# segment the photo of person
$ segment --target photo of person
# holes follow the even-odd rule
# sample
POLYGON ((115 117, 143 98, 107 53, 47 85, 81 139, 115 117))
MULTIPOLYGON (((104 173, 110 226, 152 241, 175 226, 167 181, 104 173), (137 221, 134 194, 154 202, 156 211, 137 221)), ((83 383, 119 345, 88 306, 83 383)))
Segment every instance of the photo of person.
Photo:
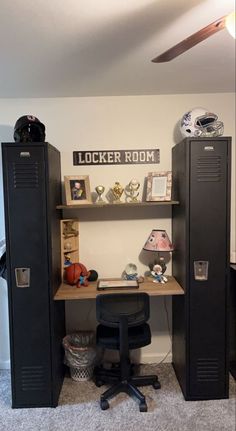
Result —
POLYGON ((81 200, 86 199, 85 183, 84 180, 72 180, 70 181, 71 195, 71 199, 74 200, 81 200))
POLYGON ((90 191, 90 187, 89 176, 85 175, 80 175, 82 176, 65 176, 64 178, 65 188, 65 192, 66 204, 69 205, 85 205, 92 204, 91 194, 90 191))

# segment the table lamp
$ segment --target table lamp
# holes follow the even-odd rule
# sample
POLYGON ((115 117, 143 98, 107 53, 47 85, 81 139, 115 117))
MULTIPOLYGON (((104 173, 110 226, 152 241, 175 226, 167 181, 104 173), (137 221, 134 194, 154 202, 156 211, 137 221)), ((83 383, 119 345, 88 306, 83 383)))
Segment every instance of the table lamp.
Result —
MULTIPOLYGON (((147 251, 162 252, 170 252, 174 250, 173 246, 165 230, 154 229, 149 236, 143 248, 143 249, 147 251)), ((154 264, 151 272, 154 278, 155 279, 152 281, 164 283, 168 280, 163 275, 166 269, 166 265, 163 257, 160 257, 156 263, 154 264)))

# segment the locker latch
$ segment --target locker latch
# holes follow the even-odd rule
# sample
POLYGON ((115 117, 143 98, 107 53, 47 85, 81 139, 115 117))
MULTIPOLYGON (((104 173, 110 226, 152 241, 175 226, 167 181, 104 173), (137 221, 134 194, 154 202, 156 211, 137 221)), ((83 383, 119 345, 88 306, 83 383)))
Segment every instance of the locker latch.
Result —
POLYGON ((209 261, 206 261, 200 260, 198 261, 194 261, 194 276, 195 280, 201 281, 208 280, 208 271, 209 261))
POLYGON ((26 288, 30 286, 30 268, 15 268, 15 274, 16 282, 16 286, 22 288, 26 288))

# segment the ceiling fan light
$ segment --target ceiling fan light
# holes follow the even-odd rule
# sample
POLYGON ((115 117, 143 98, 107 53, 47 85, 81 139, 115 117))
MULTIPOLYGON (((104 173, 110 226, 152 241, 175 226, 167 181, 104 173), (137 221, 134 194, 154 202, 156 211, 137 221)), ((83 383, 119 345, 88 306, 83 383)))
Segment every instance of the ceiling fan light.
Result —
POLYGON ((226 18, 225 24, 228 31, 231 35, 231 36, 235 38, 236 37, 235 32, 236 34, 236 19, 235 12, 231 12, 226 18))

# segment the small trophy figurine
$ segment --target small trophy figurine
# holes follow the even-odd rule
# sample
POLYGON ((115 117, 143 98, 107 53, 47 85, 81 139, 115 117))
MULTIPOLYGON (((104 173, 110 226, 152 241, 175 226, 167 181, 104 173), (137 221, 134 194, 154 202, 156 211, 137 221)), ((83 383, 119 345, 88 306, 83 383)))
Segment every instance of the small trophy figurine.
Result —
POLYGON ((115 184, 112 188, 112 192, 114 197, 115 198, 114 203, 121 203, 121 200, 120 199, 124 190, 124 189, 120 183, 119 182, 115 182, 115 184))
POLYGON ((98 200, 97 198, 96 203, 105 203, 105 202, 102 198, 102 194, 104 193, 105 189, 106 188, 102 185, 98 185, 95 189, 98 195, 98 200))
POLYGON ((132 179, 128 185, 127 188, 126 192, 127 200, 129 199, 130 202, 138 202, 138 200, 137 198, 139 194, 138 190, 140 186, 140 184, 137 179, 132 179))

